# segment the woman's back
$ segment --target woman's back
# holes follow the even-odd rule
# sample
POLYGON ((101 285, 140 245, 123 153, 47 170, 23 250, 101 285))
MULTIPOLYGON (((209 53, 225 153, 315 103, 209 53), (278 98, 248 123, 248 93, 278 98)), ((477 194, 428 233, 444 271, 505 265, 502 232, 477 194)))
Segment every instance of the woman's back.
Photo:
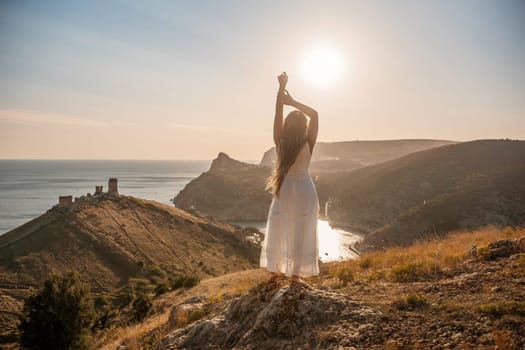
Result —
POLYGON ((288 174, 298 174, 308 172, 309 164, 310 166, 311 157, 310 148, 308 142, 305 142, 305 143, 298 154, 296 159, 290 168, 288 172, 288 174))

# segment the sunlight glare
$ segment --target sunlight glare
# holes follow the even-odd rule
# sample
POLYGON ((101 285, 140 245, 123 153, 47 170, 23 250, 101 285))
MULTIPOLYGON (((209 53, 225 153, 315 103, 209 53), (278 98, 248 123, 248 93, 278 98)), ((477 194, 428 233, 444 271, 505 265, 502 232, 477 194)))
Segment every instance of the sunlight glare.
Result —
POLYGON ((344 70, 343 60, 339 51, 330 47, 316 47, 307 52, 304 56, 302 67, 302 74, 305 80, 314 85, 323 87, 332 85, 341 78, 344 70))

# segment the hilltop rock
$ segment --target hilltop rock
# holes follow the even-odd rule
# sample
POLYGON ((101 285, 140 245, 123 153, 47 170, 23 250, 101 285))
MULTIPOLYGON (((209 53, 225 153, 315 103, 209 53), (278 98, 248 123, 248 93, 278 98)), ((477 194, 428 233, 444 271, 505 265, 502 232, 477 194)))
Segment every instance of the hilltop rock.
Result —
POLYGON ((186 185, 173 200, 176 207, 186 210, 196 209, 225 220, 236 221, 262 221, 266 220, 271 200, 271 193, 265 190, 265 182, 271 173, 271 168, 264 166, 250 164, 235 160, 221 152, 213 161, 210 169, 186 185))
POLYGON ((240 169, 250 165, 234 159, 233 159, 223 152, 220 152, 217 157, 217 158, 213 160, 211 165, 210 167, 210 171, 227 170, 240 169))
MULTIPOLYGON (((356 338, 359 338, 361 330, 366 330, 368 325, 381 316, 380 312, 353 301, 347 295, 321 290, 303 282, 292 283, 288 285, 278 281, 260 283, 247 294, 232 301, 218 314, 167 335, 157 349, 288 349, 308 348, 316 342, 317 332, 327 326, 339 322, 345 322, 345 332, 350 333, 354 332, 356 338)), ((355 341, 350 337, 345 341, 350 345, 355 341)))

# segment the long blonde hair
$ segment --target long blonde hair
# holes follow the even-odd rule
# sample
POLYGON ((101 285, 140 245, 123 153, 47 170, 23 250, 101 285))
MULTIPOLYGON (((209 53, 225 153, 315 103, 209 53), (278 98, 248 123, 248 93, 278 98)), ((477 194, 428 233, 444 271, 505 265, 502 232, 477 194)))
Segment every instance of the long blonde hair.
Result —
POLYGON ((282 184, 288 171, 295 161, 300 151, 307 140, 307 117, 300 111, 296 110, 289 113, 285 119, 283 129, 282 137, 277 147, 277 160, 271 175, 266 181, 266 190, 270 191, 274 196, 279 197, 279 192, 282 184))

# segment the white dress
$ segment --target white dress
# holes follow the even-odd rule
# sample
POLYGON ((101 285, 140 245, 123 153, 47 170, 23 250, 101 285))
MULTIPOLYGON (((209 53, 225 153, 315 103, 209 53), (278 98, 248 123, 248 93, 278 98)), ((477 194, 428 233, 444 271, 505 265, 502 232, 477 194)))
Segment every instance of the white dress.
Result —
POLYGON ((260 267, 266 267, 269 272, 281 272, 288 276, 295 275, 306 277, 319 274, 318 261, 318 242, 317 223, 319 211, 319 203, 316 189, 308 170, 311 159, 310 148, 308 142, 306 142, 287 174, 281 186, 279 198, 274 196, 270 206, 266 228, 266 234, 263 242, 260 260, 260 267))

